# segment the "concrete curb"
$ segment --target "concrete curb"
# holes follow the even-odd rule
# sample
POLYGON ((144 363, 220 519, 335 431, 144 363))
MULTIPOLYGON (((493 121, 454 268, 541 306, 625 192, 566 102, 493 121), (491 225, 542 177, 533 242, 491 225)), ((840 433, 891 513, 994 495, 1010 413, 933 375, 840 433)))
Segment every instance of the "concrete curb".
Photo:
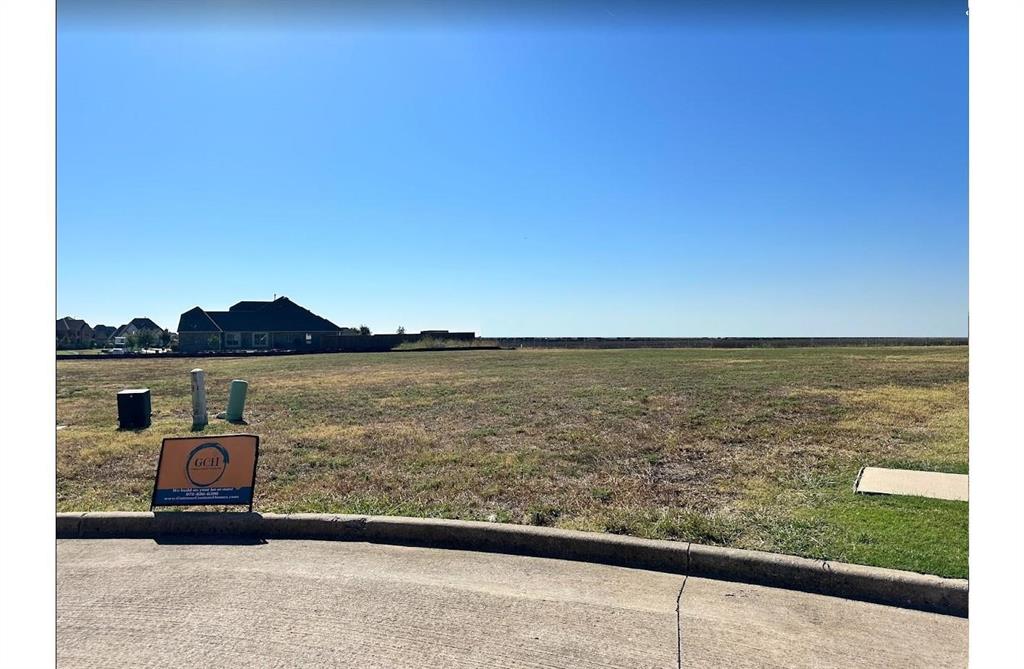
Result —
POLYGON ((57 538, 146 538, 175 537, 294 539, 354 541, 505 553, 590 562, 797 590, 963 617, 968 616, 968 581, 894 570, 809 559, 763 552, 532 526, 422 518, 319 514, 276 514, 188 512, 94 513, 57 513, 57 538))

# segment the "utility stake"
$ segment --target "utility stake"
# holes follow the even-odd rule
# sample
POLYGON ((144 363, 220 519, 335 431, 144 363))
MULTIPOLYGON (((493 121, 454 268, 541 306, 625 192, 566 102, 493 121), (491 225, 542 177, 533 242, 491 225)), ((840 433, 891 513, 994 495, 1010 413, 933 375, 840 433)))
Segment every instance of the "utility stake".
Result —
POLYGON ((205 385, 205 372, 199 368, 191 370, 192 405, 193 411, 193 429, 200 429, 206 426, 208 422, 205 385))

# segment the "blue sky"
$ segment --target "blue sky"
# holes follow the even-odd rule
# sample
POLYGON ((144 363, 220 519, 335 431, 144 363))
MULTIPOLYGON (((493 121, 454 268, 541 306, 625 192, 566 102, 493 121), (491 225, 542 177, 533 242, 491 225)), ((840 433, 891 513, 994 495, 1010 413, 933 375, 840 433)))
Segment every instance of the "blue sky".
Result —
POLYGON ((477 20, 464 22, 363 20, 325 14, 319 21, 253 23, 227 15, 205 22, 186 16, 162 26, 129 21, 90 21, 62 9, 58 26, 58 313, 113 326, 142 315, 174 330, 180 313, 196 305, 221 310, 238 300, 285 295, 342 325, 368 324, 375 332, 431 328, 470 329, 490 336, 958 336, 967 334, 967 23, 960 3, 934 2, 899 20, 834 18, 690 21, 657 15, 626 21, 477 20))

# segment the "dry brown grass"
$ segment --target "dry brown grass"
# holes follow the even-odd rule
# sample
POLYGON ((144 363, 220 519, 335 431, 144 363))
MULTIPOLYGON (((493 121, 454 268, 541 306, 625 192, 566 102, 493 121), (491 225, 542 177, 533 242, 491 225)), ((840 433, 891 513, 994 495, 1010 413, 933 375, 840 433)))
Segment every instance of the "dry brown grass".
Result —
MULTIPOLYGON (((822 503, 820 493, 849 485, 860 464, 905 464, 965 472, 967 347, 942 348, 551 351, 538 350, 381 354, 346 354, 238 359, 77 361, 58 362, 57 423, 69 426, 57 433, 59 510, 147 509, 160 438, 190 434, 189 369, 200 366, 206 369, 212 414, 223 407, 231 378, 249 380, 248 430, 262 437, 256 508, 266 511, 319 511, 410 514, 534 523, 747 546, 787 548, 770 537, 801 508, 822 503), (124 387, 151 387, 154 426, 140 433, 116 431, 115 393, 124 387), (782 520, 764 525, 757 518, 777 517, 782 520)), ((239 428, 214 420, 207 433, 237 432, 239 428)))

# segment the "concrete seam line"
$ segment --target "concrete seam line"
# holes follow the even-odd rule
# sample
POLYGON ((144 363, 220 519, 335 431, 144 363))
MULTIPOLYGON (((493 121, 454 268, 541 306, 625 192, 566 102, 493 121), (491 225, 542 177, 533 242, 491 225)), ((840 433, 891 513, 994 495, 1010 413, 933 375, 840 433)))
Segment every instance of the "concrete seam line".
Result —
POLYGON ((234 536, 260 535, 266 538, 348 540, 515 554, 598 563, 797 590, 966 617, 968 581, 873 567, 830 562, 763 552, 533 526, 425 518, 319 514, 268 514, 192 512, 89 513, 57 513, 57 538, 153 538, 167 534, 234 536))
POLYGON ((682 669, 682 637, 681 616, 682 596, 688 576, 684 575, 676 600, 676 606, 675 610, 676 614, 677 638, 677 669, 682 669))

